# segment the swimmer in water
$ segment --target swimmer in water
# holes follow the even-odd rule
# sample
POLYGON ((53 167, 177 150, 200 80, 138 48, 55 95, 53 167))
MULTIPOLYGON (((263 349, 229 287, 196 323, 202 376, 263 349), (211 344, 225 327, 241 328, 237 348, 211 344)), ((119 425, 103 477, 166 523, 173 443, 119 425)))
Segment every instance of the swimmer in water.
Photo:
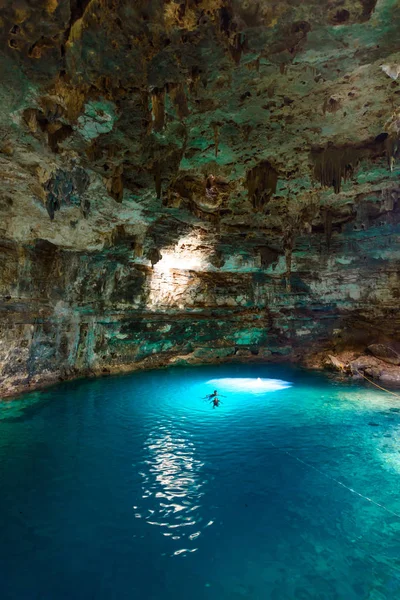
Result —
POLYGON ((205 400, 207 400, 211 402, 215 399, 218 399, 218 395, 220 397, 226 397, 218 393, 215 389, 213 393, 208 395, 203 398, 205 400))
POLYGON ((213 390, 215 391, 211 394, 210 394, 203 398, 203 399, 207 400, 212 401, 212 399, 217 397, 218 394, 217 390, 213 390))
POLYGON ((211 401, 212 402, 209 402, 213 404, 213 408, 219 407, 221 403, 222 403, 218 397, 219 396, 215 396, 211 401))
POLYGON ((219 407, 222 402, 221 403, 220 397, 226 397, 219 394, 218 396, 218 392, 217 390, 213 390, 215 391, 211 394, 210 394, 203 398, 203 400, 209 401, 212 405, 213 403, 213 408, 219 407))

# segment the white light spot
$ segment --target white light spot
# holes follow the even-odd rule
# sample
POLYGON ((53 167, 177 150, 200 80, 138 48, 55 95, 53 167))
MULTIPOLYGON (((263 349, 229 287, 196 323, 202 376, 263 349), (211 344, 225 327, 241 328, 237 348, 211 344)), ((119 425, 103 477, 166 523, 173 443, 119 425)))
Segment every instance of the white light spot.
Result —
POLYGON ((214 386, 219 391, 242 392, 261 393, 272 392, 289 388, 292 386, 292 383, 278 379, 246 378, 223 378, 219 379, 208 380, 207 384, 214 386))

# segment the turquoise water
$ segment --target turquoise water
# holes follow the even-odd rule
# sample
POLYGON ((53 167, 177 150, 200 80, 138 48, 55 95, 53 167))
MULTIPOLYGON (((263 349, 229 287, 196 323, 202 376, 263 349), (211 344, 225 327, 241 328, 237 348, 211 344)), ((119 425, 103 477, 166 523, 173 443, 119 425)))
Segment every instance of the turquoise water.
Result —
POLYGON ((209 600, 358 599, 375 600, 400 598, 400 400, 360 384, 338 384, 322 376, 274 366, 225 366, 140 373, 122 377, 68 383, 18 401, 0 402, 0 567, 2 599, 49 600, 78 599, 209 600), (216 410, 201 398, 216 388, 226 397, 216 410), (265 383, 269 377, 286 383, 265 383))

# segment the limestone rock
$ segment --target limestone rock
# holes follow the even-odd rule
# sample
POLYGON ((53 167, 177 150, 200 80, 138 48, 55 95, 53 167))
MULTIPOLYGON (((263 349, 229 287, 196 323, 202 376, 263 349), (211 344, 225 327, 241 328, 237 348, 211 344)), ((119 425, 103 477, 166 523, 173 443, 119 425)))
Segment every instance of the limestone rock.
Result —
POLYGON ((235 351, 235 356, 238 357, 247 357, 247 358, 252 356, 250 349, 246 348, 240 348, 235 351))
POLYGON ((367 375, 374 379, 380 379, 382 372, 382 370, 376 367, 366 367, 364 371, 366 375, 367 375))
POLYGON ((394 0, 303 0, 233 0, 149 0, 5 2, 0 6, 0 394, 31 387, 56 378, 168 365, 176 359, 191 361, 223 360, 304 359, 311 353, 336 354, 347 348, 363 349, 378 339, 395 339, 400 327, 398 278, 400 209, 399 165, 400 143, 398 34, 400 13, 394 0))
POLYGON ((384 344, 380 343, 378 344, 372 344, 367 348, 373 355, 387 363, 395 365, 400 365, 400 349, 398 346, 391 344, 384 344))

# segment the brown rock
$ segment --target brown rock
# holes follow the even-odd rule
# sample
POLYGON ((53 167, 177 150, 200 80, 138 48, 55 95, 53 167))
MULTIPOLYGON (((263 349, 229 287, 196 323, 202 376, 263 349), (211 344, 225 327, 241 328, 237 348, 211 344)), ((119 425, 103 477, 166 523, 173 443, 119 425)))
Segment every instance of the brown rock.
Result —
POLYGON ((248 357, 252 356, 251 351, 247 348, 240 348, 235 352, 235 356, 240 357, 248 357))
POLYGON ((373 344, 368 346, 368 350, 376 357, 390 364, 396 365, 400 365, 400 353, 398 349, 392 344, 373 344))
POLYGON ((379 379, 381 375, 381 369, 380 369, 376 367, 365 368, 365 374, 373 378, 374 379, 379 379))

